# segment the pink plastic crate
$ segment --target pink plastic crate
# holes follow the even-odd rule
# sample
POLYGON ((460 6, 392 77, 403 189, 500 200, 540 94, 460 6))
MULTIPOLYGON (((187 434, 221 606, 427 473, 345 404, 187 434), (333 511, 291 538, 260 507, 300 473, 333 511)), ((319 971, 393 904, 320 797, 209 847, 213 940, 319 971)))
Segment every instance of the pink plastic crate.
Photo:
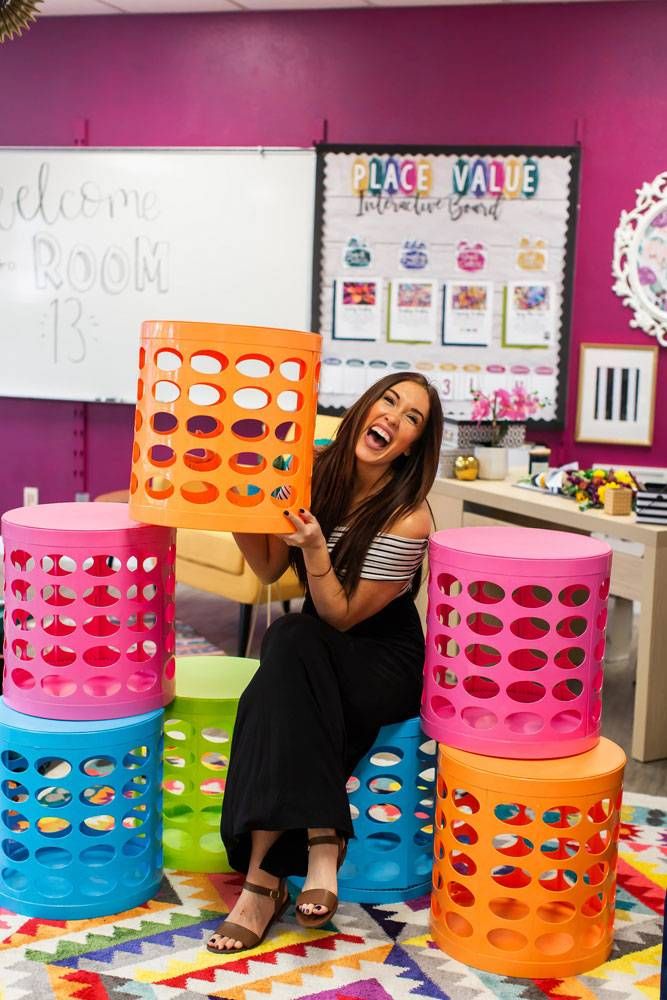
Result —
POLYGON ((540 529, 481 527, 440 531, 431 536, 429 548, 430 579, 422 717, 424 730, 442 744, 480 754, 518 759, 559 757, 579 754, 595 746, 599 739, 606 624, 611 562, 610 546, 586 536, 540 529))
POLYGON ((175 531, 169 528, 140 524, 129 519, 126 503, 61 503, 14 509, 2 517, 5 577, 5 648, 4 697, 10 708, 33 716, 69 720, 112 719, 149 712, 171 702, 174 692, 174 645, 175 531))

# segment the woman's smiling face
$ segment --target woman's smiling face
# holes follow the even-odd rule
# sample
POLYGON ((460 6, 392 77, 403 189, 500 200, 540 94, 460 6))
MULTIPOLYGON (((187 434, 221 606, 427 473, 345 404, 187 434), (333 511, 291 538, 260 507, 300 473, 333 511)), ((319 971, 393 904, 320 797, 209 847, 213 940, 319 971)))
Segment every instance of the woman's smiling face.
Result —
POLYGON ((397 457, 408 452, 411 446, 421 435, 429 417, 430 403, 427 390, 416 382, 405 380, 387 388, 381 397, 371 405, 364 420, 361 433, 356 445, 355 454, 358 461, 378 466, 389 466, 397 457))

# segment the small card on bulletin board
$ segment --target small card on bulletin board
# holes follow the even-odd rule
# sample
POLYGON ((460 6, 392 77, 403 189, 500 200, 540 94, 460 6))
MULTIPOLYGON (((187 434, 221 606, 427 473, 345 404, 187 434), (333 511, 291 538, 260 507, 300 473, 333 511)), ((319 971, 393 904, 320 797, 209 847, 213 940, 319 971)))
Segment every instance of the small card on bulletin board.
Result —
POLYGON ((552 283, 531 283, 525 281, 509 282, 505 290, 502 344, 506 347, 519 348, 548 348, 553 342, 556 327, 555 288, 552 283))
POLYGON ((334 311, 332 327, 332 335, 334 340, 350 340, 377 341, 381 337, 382 317, 381 303, 383 295, 382 284, 379 279, 367 278, 360 280, 355 278, 341 277, 334 282, 334 311))
POLYGON ((442 335, 442 345, 477 347, 486 347, 491 343, 492 329, 492 299, 493 287, 490 282, 482 281, 467 280, 450 282, 446 285, 444 291, 444 301, 442 335))
POLYGON ((419 280, 399 278, 391 281, 390 285, 387 341, 399 343, 432 343, 436 340, 438 292, 436 284, 433 280, 419 280))

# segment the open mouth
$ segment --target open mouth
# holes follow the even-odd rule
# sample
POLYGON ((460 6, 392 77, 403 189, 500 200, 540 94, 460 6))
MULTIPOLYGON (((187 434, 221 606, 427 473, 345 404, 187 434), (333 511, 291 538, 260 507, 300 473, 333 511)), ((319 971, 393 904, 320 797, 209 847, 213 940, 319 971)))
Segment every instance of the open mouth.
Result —
POLYGON ((391 443, 392 437, 390 433, 384 428, 379 425, 373 425, 366 431, 365 440, 368 446, 373 450, 380 451, 386 448, 391 443))

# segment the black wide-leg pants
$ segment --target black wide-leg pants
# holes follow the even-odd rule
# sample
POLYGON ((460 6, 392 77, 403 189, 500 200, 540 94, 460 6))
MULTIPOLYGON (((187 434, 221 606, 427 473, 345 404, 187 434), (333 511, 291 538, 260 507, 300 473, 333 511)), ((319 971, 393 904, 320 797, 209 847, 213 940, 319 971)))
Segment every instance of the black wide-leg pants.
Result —
POLYGON ((412 597, 403 594, 376 615, 344 633, 320 620, 308 599, 302 613, 284 615, 269 627, 262 643, 259 668, 240 700, 234 731, 222 813, 221 832, 231 866, 237 871, 248 871, 252 830, 284 831, 264 859, 261 867, 277 877, 307 873, 307 828, 332 827, 348 839, 353 833, 345 782, 374 743, 380 728, 418 714, 425 643, 412 597))

